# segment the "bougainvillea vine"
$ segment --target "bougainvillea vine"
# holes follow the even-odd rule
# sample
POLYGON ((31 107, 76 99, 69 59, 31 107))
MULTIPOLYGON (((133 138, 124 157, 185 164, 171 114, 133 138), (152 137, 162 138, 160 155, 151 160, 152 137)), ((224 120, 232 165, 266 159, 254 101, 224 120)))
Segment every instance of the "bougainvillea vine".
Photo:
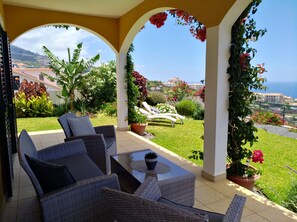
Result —
POLYGON ((154 25, 158 28, 162 27, 167 19, 168 14, 172 16, 177 19, 177 24, 190 26, 190 31, 193 36, 203 42, 206 40, 206 27, 201 23, 193 16, 181 10, 175 9, 164 12, 162 12, 152 16, 150 19, 150 23, 154 25))

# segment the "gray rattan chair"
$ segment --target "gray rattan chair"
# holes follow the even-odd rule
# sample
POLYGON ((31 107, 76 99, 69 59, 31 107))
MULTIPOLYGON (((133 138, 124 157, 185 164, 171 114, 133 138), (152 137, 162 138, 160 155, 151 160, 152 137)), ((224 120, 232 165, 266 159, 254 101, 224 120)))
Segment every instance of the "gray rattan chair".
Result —
POLYGON ((177 222, 181 221, 186 222, 190 221, 191 222, 204 222, 208 221, 215 222, 223 221, 227 222, 238 222, 240 221, 246 198, 238 195, 235 195, 225 215, 177 204, 161 197, 161 193, 156 179, 152 177, 148 177, 145 181, 136 191, 133 195, 116 190, 105 188, 102 189, 103 195, 107 202, 115 221, 126 222, 141 221, 146 222, 150 221, 161 222, 168 221, 173 222, 177 222))
POLYGON ((116 138, 115 127, 112 125, 108 125, 93 127, 97 135, 92 135, 74 136, 68 123, 66 118, 77 118, 73 113, 67 113, 58 118, 58 121, 62 127, 64 131, 66 137, 65 142, 80 139, 84 141, 87 151, 87 152, 90 157, 99 167, 105 174, 110 174, 110 155, 114 155, 117 154, 116 138))
POLYGON ((35 189, 41 207, 43 219, 45 221, 110 221, 109 213, 101 193, 101 187, 108 187, 114 189, 120 189, 117 176, 115 174, 109 175, 104 175, 92 160, 88 157, 83 141, 81 140, 73 141, 60 144, 37 151, 33 142, 27 132, 23 130, 20 135, 19 140, 19 147, 18 154, 21 165, 29 177, 35 189), (41 185, 30 166, 25 155, 25 154, 39 160, 55 164, 66 165, 71 175, 75 178, 76 182, 70 185, 64 186, 46 193, 45 194, 41 185))

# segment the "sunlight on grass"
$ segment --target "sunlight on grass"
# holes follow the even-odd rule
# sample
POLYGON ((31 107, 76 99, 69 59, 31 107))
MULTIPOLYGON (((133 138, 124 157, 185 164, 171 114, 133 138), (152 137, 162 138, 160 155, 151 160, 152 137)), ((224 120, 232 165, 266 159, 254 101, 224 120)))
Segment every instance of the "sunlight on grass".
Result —
MULTIPOLYGON (((62 129, 59 123, 58 122, 58 117, 37 117, 33 118, 17 118, 17 124, 18 132, 21 132, 22 129, 26 129, 29 132, 36 131, 53 130, 62 129)), ((92 123, 94 126, 105 125, 116 125, 116 118, 114 117, 109 117, 105 115, 101 114, 96 114, 96 116, 91 118, 90 119, 92 123)))
POLYGON ((293 182, 297 180, 297 174, 285 167, 288 166, 296 170, 297 170, 297 163, 296 159, 297 155, 297 139, 289 138, 269 133, 264 130, 259 129, 258 133, 259 141, 253 145, 253 149, 261 149, 264 154, 264 164, 256 164, 255 166, 263 172, 260 180, 256 183, 259 188, 263 189, 264 193, 268 196, 270 200, 280 204, 282 200, 287 197, 293 182))
MULTIPOLYGON (((197 164, 197 161, 193 160, 194 159, 189 159, 189 154, 190 156, 192 150, 203 150, 203 142, 204 142, 201 138, 204 132, 203 121, 196 120, 190 119, 186 119, 183 125, 176 123, 174 129, 168 124, 157 124, 153 122, 148 124, 147 131, 156 136, 151 140, 154 142, 161 146, 162 146, 195 163, 197 164)), ((202 161, 198 161, 198 165, 202 166, 202 161)))

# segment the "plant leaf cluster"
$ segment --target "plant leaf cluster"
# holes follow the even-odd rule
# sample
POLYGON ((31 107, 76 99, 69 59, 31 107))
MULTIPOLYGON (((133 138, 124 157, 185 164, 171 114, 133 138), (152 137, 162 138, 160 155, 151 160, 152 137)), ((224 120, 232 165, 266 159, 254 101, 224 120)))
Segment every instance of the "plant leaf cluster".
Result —
POLYGON ((263 84, 266 80, 260 76, 260 67, 255 67, 251 65, 251 61, 257 51, 249 45, 251 41, 256 41, 265 34, 266 30, 257 30, 255 20, 251 18, 249 14, 253 14, 257 12, 257 7, 261 2, 261 0, 254 0, 243 12, 232 27, 231 47, 230 51, 231 55, 229 59, 229 68, 226 70, 229 75, 229 110, 228 139, 228 145, 227 150, 230 167, 227 172, 228 173, 242 176, 241 175, 245 174, 246 168, 242 161, 244 159, 250 157, 252 153, 249 149, 244 147, 247 143, 250 147, 259 139, 255 135, 257 129, 254 125, 253 121, 246 118, 248 116, 252 114, 251 107, 251 103, 255 100, 255 96, 251 90, 263 89, 264 88, 263 84), (241 59, 242 54, 246 55, 243 66, 241 59))

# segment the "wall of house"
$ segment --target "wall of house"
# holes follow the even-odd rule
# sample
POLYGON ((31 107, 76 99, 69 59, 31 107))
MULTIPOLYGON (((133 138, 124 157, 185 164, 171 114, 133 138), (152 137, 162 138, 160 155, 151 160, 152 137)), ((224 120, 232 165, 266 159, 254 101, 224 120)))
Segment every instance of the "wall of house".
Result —
POLYGON ((70 13, 53 11, 21 7, 9 5, 4 4, 5 20, 8 35, 11 41, 20 35, 34 28, 51 24, 61 24, 74 25, 85 29, 100 37, 103 40, 115 51, 119 49, 118 42, 118 19, 82 15, 70 13))
POLYGON ((230 9, 236 0, 226 0, 222 1, 212 0, 204 1, 206 0, 197 0, 179 1, 165 0, 161 1, 157 0, 151 0, 149 1, 144 1, 128 12, 120 18, 119 25, 120 26, 119 41, 120 51, 122 50, 126 51, 129 46, 140 29, 149 19, 154 14, 173 8, 180 9, 194 16, 208 28, 219 25, 225 15, 230 9))
MULTIPOLYGON (((2 160, 1 151, 0 154, 0 221, 2 217, 2 213, 5 205, 5 198, 3 190, 2 175, 3 175, 2 166, 2 160)), ((0 0, 0 23, 3 29, 5 29, 4 22, 4 16, 3 9, 2 0, 0 0)), ((0 143, 2 142, 1 140, 0 143)))

